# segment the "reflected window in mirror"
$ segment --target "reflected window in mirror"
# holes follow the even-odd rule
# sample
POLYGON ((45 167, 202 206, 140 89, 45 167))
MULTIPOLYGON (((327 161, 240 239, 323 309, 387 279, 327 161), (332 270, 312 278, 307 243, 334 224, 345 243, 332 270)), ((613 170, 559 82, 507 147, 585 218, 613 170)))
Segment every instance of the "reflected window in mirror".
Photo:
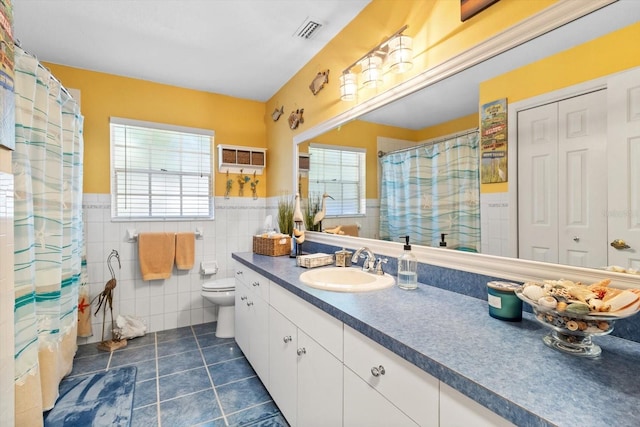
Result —
POLYGON ((309 149, 310 161, 308 191, 310 196, 322 197, 326 192, 331 198, 325 198, 327 216, 364 215, 366 211, 366 172, 365 168, 366 151, 359 148, 310 144, 309 149))

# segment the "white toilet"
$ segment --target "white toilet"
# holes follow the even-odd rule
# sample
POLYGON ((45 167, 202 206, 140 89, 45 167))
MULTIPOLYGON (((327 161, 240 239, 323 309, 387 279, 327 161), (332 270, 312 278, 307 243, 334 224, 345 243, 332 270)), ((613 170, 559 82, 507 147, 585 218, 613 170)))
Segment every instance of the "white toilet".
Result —
POLYGON ((220 338, 230 338, 234 337, 234 327, 235 321, 234 317, 235 291, 235 278, 226 278, 224 279, 209 281, 203 283, 202 288, 201 295, 205 298, 218 306, 218 312, 217 327, 215 335, 220 338))

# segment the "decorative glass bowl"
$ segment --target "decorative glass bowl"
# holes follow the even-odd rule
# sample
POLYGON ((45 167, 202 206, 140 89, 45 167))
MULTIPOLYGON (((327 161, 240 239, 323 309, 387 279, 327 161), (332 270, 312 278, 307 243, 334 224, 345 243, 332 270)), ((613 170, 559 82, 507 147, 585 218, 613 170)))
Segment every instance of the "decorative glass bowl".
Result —
POLYGON ((638 312, 624 312, 619 315, 604 312, 583 314, 560 312, 553 308, 546 307, 524 295, 522 288, 515 291, 516 296, 531 306, 538 322, 551 330, 549 334, 543 337, 543 342, 550 347, 569 354, 585 357, 598 357, 602 351, 600 347, 592 341, 592 337, 611 333, 616 320, 630 316, 638 312))

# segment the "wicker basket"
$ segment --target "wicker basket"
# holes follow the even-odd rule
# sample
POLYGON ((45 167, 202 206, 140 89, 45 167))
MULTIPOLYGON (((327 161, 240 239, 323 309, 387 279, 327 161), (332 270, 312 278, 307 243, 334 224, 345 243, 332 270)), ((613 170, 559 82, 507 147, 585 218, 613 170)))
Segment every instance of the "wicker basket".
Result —
POLYGON ((289 255, 291 250, 291 236, 266 237, 258 236, 253 236, 253 252, 257 254, 272 256, 278 256, 289 255))

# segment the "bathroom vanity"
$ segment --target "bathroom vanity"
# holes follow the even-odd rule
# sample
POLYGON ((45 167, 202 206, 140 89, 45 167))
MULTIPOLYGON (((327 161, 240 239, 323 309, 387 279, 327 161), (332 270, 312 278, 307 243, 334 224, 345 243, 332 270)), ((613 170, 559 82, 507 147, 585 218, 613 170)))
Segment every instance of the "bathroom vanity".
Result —
POLYGON ((640 343, 605 335, 597 339, 604 352, 599 359, 586 359, 560 353, 545 346, 541 337, 547 332, 526 312, 521 322, 504 322, 489 316, 486 301, 422 284, 415 291, 403 291, 397 287, 362 293, 338 293, 311 288, 300 282, 299 275, 306 270, 287 257, 272 257, 248 253, 233 253, 236 264, 236 340, 286 418, 292 426, 330 425, 335 426, 450 426, 463 425, 486 426, 578 426, 640 426, 640 387, 634 374, 640 362, 640 343))

